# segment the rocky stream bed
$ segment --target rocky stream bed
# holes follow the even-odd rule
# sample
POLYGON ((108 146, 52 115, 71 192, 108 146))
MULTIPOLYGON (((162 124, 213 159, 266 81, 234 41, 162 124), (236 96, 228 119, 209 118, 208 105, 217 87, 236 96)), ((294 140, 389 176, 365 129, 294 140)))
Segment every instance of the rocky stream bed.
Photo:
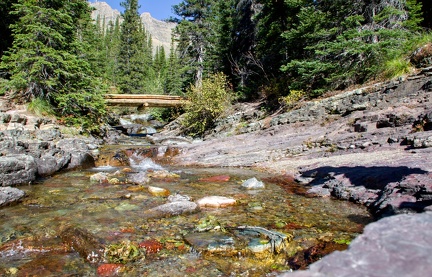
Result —
MULTIPOLYGON (((312 244, 296 241, 296 250, 281 262, 274 262, 275 274, 290 276, 426 276, 431 269, 432 237, 430 230, 432 222, 432 118, 431 102, 432 86, 431 67, 418 74, 397 80, 345 92, 299 105, 290 111, 269 116, 262 112, 258 103, 236 105, 229 115, 218 121, 215 129, 202 140, 195 140, 181 136, 181 129, 176 122, 169 123, 164 129, 148 138, 153 145, 144 152, 165 166, 224 168, 227 172, 231 168, 252 168, 258 173, 272 176, 270 183, 286 193, 320 201, 346 200, 354 203, 339 210, 365 206, 376 221, 367 225, 363 233, 351 242, 348 250, 334 252, 309 266, 307 270, 301 271, 325 254, 339 249, 329 242, 343 242, 343 236, 333 234, 315 238, 312 244), (293 272, 282 272, 289 269, 299 269, 293 272)), ((0 108, 0 206, 32 207, 28 196, 32 189, 31 184, 65 170, 93 168, 101 164, 122 167, 132 153, 123 151, 103 157, 100 152, 103 145, 116 143, 123 138, 116 130, 106 127, 106 141, 80 136, 74 131, 57 126, 54 120, 32 116, 20 107, 13 107, 5 100, 1 100, 0 108)), ((259 228, 248 230, 270 244, 271 249, 276 249, 270 238, 279 233, 293 236, 283 237, 282 241, 303 237, 297 230, 308 229, 306 221, 285 218, 284 220, 264 223, 259 228)), ((88 245, 79 254, 89 256, 87 250, 99 244, 93 234, 80 228, 63 226, 59 245, 79 251, 80 247, 72 246, 70 238, 88 245)), ((195 196, 193 201, 170 205, 165 196, 158 196, 144 216, 149 220, 166 216, 165 212, 175 209, 188 213, 204 195, 195 196)), ((183 264, 182 269, 198 277, 209 264, 195 259, 203 267, 183 264)), ((233 274, 246 276, 262 276, 269 273, 251 271, 240 266, 231 266, 233 274)), ((242 193, 237 191, 233 199, 256 213, 266 200, 257 201, 257 206, 243 202, 242 193)), ((120 186, 123 177, 108 177, 101 175, 98 183, 120 186)), ((194 226, 211 222, 214 218, 194 217, 194 226)), ((106 267, 99 274, 120 274, 116 266, 106 267)), ((19 266, 0 269, 0 273, 19 274, 19 266)), ((0 246, 3 252, 15 242, 13 237, 4 240, 0 246)), ((46 247, 27 241, 28 248, 46 251, 46 247)), ((176 248, 182 245, 175 236, 166 244, 176 248)), ((226 247, 232 247, 230 236, 222 235, 219 241, 228 242, 226 247)), ((165 184, 159 183, 154 192, 163 193, 165 184)), ((230 223, 228 230, 248 225, 230 223)), ((139 130, 139 125, 125 126, 125 130, 139 130)), ((123 200, 129 193, 117 193, 115 197, 123 200)), ((47 193, 61 193, 60 188, 50 188, 47 193)), ((48 253, 69 251, 53 247, 48 253)), ((326 212, 317 208, 315 214, 324 216, 326 212)), ((188 238, 186 245, 194 244, 194 239, 188 238)), ((226 174, 209 175, 224 179, 226 174)), ((146 194, 154 186, 146 184, 146 194)), ((122 249, 135 249, 123 244, 122 249)), ((228 272, 213 273, 218 277, 228 272)), ((369 221, 363 219, 358 228, 369 221)), ((9 220, 3 211, 2 220, 9 220)), ((212 227, 223 227, 213 222, 212 227)), ((139 175, 135 178, 152 178, 139 175)), ((139 237, 143 242, 149 238, 139 237)))

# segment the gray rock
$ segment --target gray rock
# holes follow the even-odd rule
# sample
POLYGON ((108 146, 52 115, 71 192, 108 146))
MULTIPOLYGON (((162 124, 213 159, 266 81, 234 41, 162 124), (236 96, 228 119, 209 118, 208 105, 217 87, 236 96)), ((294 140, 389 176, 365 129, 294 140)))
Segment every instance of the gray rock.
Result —
POLYGON ((38 175, 43 176, 47 176, 51 175, 60 170, 66 167, 66 166, 71 160, 71 154, 63 151, 55 149, 48 152, 43 155, 39 158, 36 158, 36 160, 38 171, 38 175))
POLYGON ((192 198, 187 195, 182 195, 175 193, 177 194, 175 194, 168 196, 168 201, 171 202, 190 201, 191 200, 191 199, 192 198))
POLYGON ((60 149, 64 150, 65 151, 73 153, 73 152, 80 151, 87 151, 90 149, 89 148, 84 140, 80 139, 68 138, 67 139, 63 139, 57 142, 56 146, 60 149))
POLYGON ((420 132, 412 134, 406 137, 405 141, 406 143, 414 148, 427 148, 432 147, 432 131, 429 131, 425 132, 420 132))
POLYGON ((20 200, 25 196, 25 192, 16 188, 8 187, 0 187, 0 207, 18 202, 20 200))
POLYGON ((95 160, 93 156, 88 152, 82 151, 75 151, 70 154, 71 156, 69 164, 67 165, 67 169, 86 168, 90 168, 95 166, 95 160))
POLYGON ((423 214, 400 215, 385 218, 366 226, 364 233, 355 239, 350 245, 348 250, 342 252, 336 251, 310 266, 308 270, 281 274, 280 277, 313 277, 336 276, 381 276, 406 277, 429 276, 432 269, 432 235, 430 231, 432 228, 432 213, 421 213, 423 214))
POLYGON ((13 113, 11 116, 10 123, 19 123, 25 125, 27 120, 27 117, 23 115, 21 115, 17 113, 13 113))
POLYGON ((178 201, 174 202, 170 202, 156 207, 148 210, 144 212, 144 217, 149 218, 159 218, 166 217, 175 216, 183 214, 190 214, 199 211, 199 207, 195 202, 187 201, 178 201))
POLYGON ((358 122, 354 124, 354 131, 357 132, 367 132, 368 128, 367 130, 367 124, 364 122, 358 122))
POLYGON ((142 171, 138 172, 140 173, 134 173, 129 175, 128 177, 128 181, 135 184, 139 185, 143 185, 148 183, 149 181, 150 183, 150 178, 148 177, 147 176, 146 172, 142 171))
POLYGON ((17 154, 19 155, 4 156, 0 157, 0 183, 2 186, 6 186, 24 184, 30 183, 36 179, 37 167, 36 161, 32 156, 23 154, 17 154))
POLYGON ((9 123, 11 119, 11 115, 6 113, 0 113, 0 123, 9 123))
POLYGON ((249 179, 244 182, 243 182, 241 186, 244 188, 253 190, 254 189, 261 189, 265 188, 265 186, 263 182, 258 180, 254 177, 254 178, 249 179))
POLYGON ((51 141, 56 140, 61 138, 62 136, 61 132, 58 129, 54 128, 49 128, 51 129, 43 130, 37 130, 36 133, 36 138, 43 141, 51 141))
POLYGON ((156 133, 157 133, 156 129, 152 127, 144 127, 142 131, 140 132, 143 133, 144 133, 148 135, 152 135, 156 133))

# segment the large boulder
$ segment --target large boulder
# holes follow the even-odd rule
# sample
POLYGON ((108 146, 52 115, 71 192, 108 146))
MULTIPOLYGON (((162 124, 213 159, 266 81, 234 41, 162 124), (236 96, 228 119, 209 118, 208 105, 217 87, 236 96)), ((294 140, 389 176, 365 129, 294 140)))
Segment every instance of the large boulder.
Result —
POLYGON ((39 158, 36 159, 37 166, 38 170, 38 175, 43 176, 48 176, 64 168, 71 160, 71 154, 57 149, 53 149, 45 153, 39 158))
POLYGON ((87 168, 90 168, 95 166, 95 160, 93 156, 88 152, 82 151, 71 152, 71 158, 69 163, 67 167, 67 169, 87 168))
POLYGON ((57 142, 56 147, 66 152, 70 153, 71 156, 69 164, 67 165, 67 169, 84 168, 95 167, 95 159, 90 153, 91 150, 85 141, 81 139, 73 139, 67 138, 69 139, 63 139, 57 142))
POLYGON ((0 186, 9 186, 13 185, 26 184, 36 180, 37 166, 35 159, 32 156, 23 154, 16 155, 4 156, 0 157, 0 186))
POLYGON ((390 276, 395 277, 418 276, 429 276, 432 269, 432 234, 430 231, 432 227, 432 213, 422 213, 420 214, 400 215, 388 217, 367 225, 363 234, 356 238, 350 245, 348 250, 342 252, 336 251, 310 266, 308 270, 282 274, 281 277, 314 277, 337 276, 390 276))

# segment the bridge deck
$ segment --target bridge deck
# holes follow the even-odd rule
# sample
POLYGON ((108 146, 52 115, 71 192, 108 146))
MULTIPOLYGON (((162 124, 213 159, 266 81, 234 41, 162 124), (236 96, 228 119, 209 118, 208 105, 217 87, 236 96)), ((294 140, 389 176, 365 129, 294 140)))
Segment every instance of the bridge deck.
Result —
POLYGON ((132 106, 158 107, 176 107, 181 106, 186 104, 188 102, 184 98, 179 96, 161 95, 136 94, 135 94, 105 94, 106 103, 109 105, 132 106))

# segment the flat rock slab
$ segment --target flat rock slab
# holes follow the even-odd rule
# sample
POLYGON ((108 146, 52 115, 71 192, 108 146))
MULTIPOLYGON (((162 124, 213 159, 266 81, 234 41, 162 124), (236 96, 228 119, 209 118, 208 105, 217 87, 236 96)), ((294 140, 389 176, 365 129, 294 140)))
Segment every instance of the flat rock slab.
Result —
POLYGON ((282 274, 283 277, 302 277, 347 276, 353 277, 358 276, 390 276, 394 277, 421 276, 430 276, 432 269, 432 235, 431 231, 432 225, 432 213, 422 213, 420 214, 406 214, 387 217, 366 226, 364 233, 355 239, 351 244, 348 250, 342 252, 336 251, 310 266, 308 270, 282 274))

